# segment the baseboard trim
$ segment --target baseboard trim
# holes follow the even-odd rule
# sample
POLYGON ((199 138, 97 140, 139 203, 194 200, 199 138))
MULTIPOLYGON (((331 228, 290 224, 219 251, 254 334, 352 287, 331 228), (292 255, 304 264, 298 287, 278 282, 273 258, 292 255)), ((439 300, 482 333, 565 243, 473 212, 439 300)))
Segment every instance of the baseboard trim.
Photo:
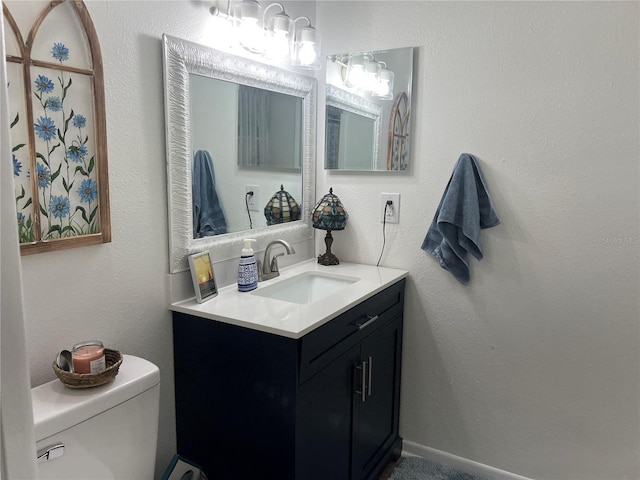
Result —
POLYGON ((532 480, 532 479, 486 465, 436 449, 418 444, 404 439, 403 443, 402 456, 406 457, 413 456, 418 456, 433 462, 440 463, 447 466, 474 474, 485 476, 499 480, 532 480))

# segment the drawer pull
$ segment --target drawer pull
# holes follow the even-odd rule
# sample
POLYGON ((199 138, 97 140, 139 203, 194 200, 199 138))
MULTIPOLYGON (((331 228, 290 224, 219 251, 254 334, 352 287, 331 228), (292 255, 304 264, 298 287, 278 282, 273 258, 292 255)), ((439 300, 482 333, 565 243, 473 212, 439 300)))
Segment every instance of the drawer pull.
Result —
POLYGON ((356 390, 355 393, 361 396, 360 397, 362 402, 366 402, 367 384, 366 386, 367 380, 367 362, 363 361, 359 363, 361 364, 355 366, 355 369, 361 371, 361 383, 360 390, 356 390))
POLYGON ((372 358, 370 355, 368 358, 368 389, 367 387, 368 392, 368 396, 371 396, 372 392, 372 367, 373 369, 372 362, 372 358))
POLYGON ((376 316, 366 316, 366 321, 362 323, 358 323, 356 322, 355 324, 358 328, 358 330, 361 330, 367 327, 373 323, 379 318, 378 315, 374 315, 376 316))

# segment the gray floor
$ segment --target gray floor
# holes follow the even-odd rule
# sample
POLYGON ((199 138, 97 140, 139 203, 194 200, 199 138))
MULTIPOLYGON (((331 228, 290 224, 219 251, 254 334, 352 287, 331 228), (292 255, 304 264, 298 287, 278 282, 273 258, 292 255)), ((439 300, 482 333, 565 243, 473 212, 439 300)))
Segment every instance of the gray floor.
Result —
POLYGON ((403 459, 402 457, 395 462, 389 464, 382 473, 380 477, 379 476, 379 480, 388 480, 392 473, 395 467, 401 463, 403 459))

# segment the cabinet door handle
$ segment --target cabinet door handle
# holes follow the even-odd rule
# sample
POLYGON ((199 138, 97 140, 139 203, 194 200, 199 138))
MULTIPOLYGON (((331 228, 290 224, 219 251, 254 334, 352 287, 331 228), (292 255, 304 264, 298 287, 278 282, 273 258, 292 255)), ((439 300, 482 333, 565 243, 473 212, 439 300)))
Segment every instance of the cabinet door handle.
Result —
POLYGON ((367 388, 368 396, 372 396, 372 358, 370 355, 368 358, 368 384, 367 388))
POLYGON ((367 316, 364 318, 368 319, 362 323, 358 323, 356 322, 355 324, 358 328, 358 330, 361 330, 367 327, 373 323, 379 318, 378 315, 374 315, 376 316, 367 316))
POLYGON ((360 390, 356 390, 354 393, 359 394, 362 402, 366 402, 367 384, 367 362, 363 361, 359 363, 361 364, 355 366, 355 369, 361 371, 361 385, 360 390))

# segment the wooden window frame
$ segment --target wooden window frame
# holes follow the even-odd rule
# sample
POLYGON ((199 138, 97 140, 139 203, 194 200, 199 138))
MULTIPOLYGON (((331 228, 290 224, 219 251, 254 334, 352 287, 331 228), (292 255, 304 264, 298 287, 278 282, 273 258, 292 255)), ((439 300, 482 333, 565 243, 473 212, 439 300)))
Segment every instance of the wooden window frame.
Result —
POLYGON ((33 202, 35 242, 20 243, 21 255, 27 255, 111 242, 111 236, 107 150, 107 138, 103 65, 101 52, 97 34, 88 11, 82 0, 52 0, 41 11, 34 22, 25 42, 16 22, 3 1, 4 16, 16 39, 20 50, 20 57, 7 55, 5 61, 22 64, 22 73, 24 85, 24 95, 28 143, 30 172, 37 172, 34 124, 33 97, 31 67, 42 67, 82 74, 92 79, 93 98, 95 161, 98 207, 99 232, 89 234, 43 240, 37 180, 37 174, 30 175, 31 194, 33 202), (90 69, 85 69, 32 59, 31 50, 40 26, 51 11, 66 1, 72 6, 82 26, 90 55, 90 69))

